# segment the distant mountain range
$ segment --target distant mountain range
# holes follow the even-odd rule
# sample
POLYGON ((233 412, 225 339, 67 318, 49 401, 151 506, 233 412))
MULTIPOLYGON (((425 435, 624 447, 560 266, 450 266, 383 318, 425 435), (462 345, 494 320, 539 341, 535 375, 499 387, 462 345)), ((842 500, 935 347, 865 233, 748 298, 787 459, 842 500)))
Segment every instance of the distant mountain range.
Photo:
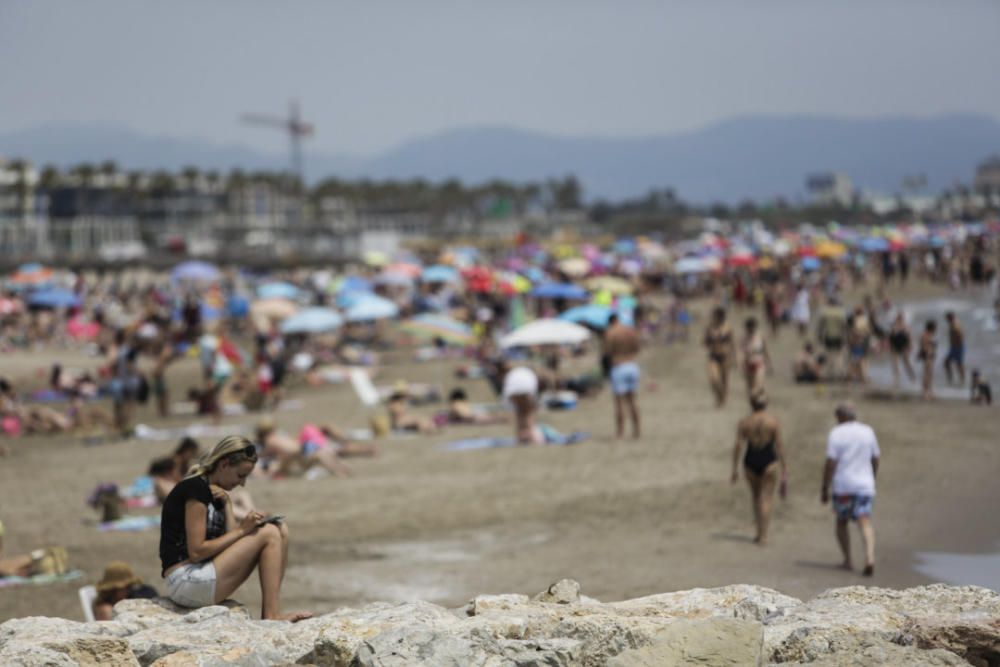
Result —
MULTIPOLYGON (((903 177, 923 173, 930 193, 959 182, 970 183, 978 163, 1000 151, 1000 121, 983 115, 960 114, 926 118, 890 117, 871 119, 849 119, 827 116, 743 116, 691 132, 641 138, 568 137, 497 127, 460 128, 412 140, 373 157, 334 155, 307 150, 307 172, 313 181, 329 176, 383 178, 422 177, 436 181, 454 177, 471 184, 499 177, 524 183, 574 173, 583 185, 587 199, 640 196, 652 188, 673 187, 682 199, 692 202, 763 200, 779 196, 794 199, 804 194, 804 180, 808 173, 831 170, 847 173, 858 187, 890 193, 898 191, 903 177)), ((189 138, 152 136, 116 126, 102 125, 51 125, 0 134, 0 156, 29 158, 38 165, 52 163, 62 166, 113 159, 123 168, 176 170, 187 164, 207 169, 283 169, 288 163, 287 154, 262 152, 242 146, 189 138)))

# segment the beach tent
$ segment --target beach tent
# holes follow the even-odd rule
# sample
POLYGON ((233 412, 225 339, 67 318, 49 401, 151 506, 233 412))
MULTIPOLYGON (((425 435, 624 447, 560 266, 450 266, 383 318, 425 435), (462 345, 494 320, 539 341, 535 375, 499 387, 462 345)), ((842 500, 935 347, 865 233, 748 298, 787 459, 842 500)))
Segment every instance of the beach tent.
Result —
POLYGON ((75 293, 70 290, 63 288, 48 288, 33 292, 28 298, 27 302, 29 306, 37 308, 62 308, 73 307, 81 305, 82 301, 75 293))
POLYGON ((548 283, 537 286, 531 290, 530 295, 537 298, 568 299, 584 299, 588 298, 588 292, 581 287, 570 283, 548 283))
POLYGON ((170 276, 172 283, 187 282, 211 282, 219 279, 221 275, 220 270, 215 266, 206 262, 193 260, 179 264, 172 269, 170 276))
POLYGON ((320 307, 311 307, 303 310, 285 319, 280 328, 281 332, 285 334, 304 334, 327 333, 335 330, 343 325, 344 319, 341 315, 332 309, 320 307))
POLYGON ((347 309, 345 316, 348 322, 359 322, 393 318, 397 316, 399 312, 398 306, 390 300, 374 295, 368 295, 367 297, 355 303, 347 309))
POLYGON ((500 338, 500 346, 504 348, 556 344, 578 344, 587 340, 591 334, 586 328, 574 323, 557 319, 546 318, 531 322, 500 338))

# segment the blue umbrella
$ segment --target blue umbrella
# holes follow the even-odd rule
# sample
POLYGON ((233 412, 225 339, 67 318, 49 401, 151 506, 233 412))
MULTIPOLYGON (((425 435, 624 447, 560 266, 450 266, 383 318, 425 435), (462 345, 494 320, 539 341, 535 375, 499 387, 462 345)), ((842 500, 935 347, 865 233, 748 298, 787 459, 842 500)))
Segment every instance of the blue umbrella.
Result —
POLYGON ((356 276, 346 276, 337 289, 338 294, 345 292, 371 292, 373 287, 371 282, 366 279, 356 276))
POLYGON ((860 249, 866 252, 880 252, 887 251, 891 248, 888 239, 877 237, 866 237, 861 239, 859 245, 860 249))
POLYGON ((320 307, 311 307, 294 314, 285 320, 280 327, 281 332, 287 334, 298 334, 321 333, 333 331, 343 325, 344 319, 341 315, 332 309, 320 307))
POLYGON ((581 287, 570 283, 546 283, 538 286, 531 290, 530 295, 539 298, 566 299, 584 299, 588 298, 588 292, 581 287))
POLYGON ((821 266, 821 262, 819 258, 810 256, 802 257, 801 264, 802 268, 807 271, 813 271, 818 270, 821 266))
POLYGON ((175 283, 184 281, 201 282, 208 282, 217 280, 221 274, 217 267, 207 262, 192 260, 177 265, 171 272, 171 281, 175 283))
POLYGON ((347 310, 346 315, 347 322, 356 322, 376 320, 396 317, 399 312, 398 306, 390 300, 373 295, 356 303, 347 310))
POLYGON ((271 298, 283 298, 293 300, 297 298, 300 292, 299 288, 292 284, 285 282, 270 282, 258 286, 257 292, 258 297, 262 299, 271 298))
POLYGON ((29 306, 44 308, 60 308, 73 307, 81 305, 82 301, 75 293, 70 290, 63 288, 49 288, 33 292, 27 300, 29 306))
POLYGON ((250 302, 246 296, 235 294, 229 297, 226 306, 226 310, 229 316, 233 318, 242 318, 248 315, 250 302))
MULTIPOLYGON (((570 309, 560 314, 558 318, 564 320, 593 327, 597 329, 605 329, 608 325, 608 320, 615 310, 607 306, 596 304, 585 304, 570 309)), ((634 323, 633 311, 630 309, 618 311, 620 322, 632 327, 634 323)))
POLYGON ((441 265, 435 265, 424 269, 421 275, 421 281, 431 283, 441 283, 454 282, 459 279, 459 273, 452 267, 441 265))

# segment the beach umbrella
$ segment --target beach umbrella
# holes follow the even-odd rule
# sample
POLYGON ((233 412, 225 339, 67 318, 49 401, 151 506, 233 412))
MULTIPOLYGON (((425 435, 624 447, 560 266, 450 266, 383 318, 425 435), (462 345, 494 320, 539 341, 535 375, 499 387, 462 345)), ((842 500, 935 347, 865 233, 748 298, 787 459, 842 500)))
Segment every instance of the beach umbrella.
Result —
POLYGON ((10 277, 9 281, 13 286, 24 287, 40 286, 48 283, 53 280, 54 276, 53 270, 38 263, 29 263, 20 265, 16 272, 10 277))
POLYGON ((383 273, 388 274, 403 275, 413 279, 418 278, 424 269, 419 265, 414 263, 398 262, 389 265, 384 268, 383 273))
POLYGON ((587 259, 580 257, 573 257, 563 260, 558 264, 560 271, 571 277, 576 278, 582 277, 590 271, 591 263, 587 259))
POLYGON ((291 299, 297 299, 300 293, 300 289, 291 283, 278 281, 279 282, 271 282, 260 285, 257 289, 257 296, 262 299, 276 298, 291 299))
POLYGON ((368 297, 357 302, 348 308, 345 314, 348 322, 358 322, 392 318, 397 316, 399 312, 398 306, 390 300, 374 295, 369 295, 368 297))
POLYGON ((555 344, 555 345, 570 344, 578 344, 587 340, 591 334, 586 328, 574 323, 558 319, 546 318, 531 322, 509 333, 500 339, 500 347, 505 348, 555 344))
POLYGON ((863 237, 857 246, 864 252, 882 252, 890 249, 890 243, 887 239, 879 237, 863 237))
POLYGON ((537 286, 531 290, 530 295, 537 298, 566 299, 585 299, 589 297, 586 289, 570 283, 548 283, 537 286))
POLYGON ((618 277, 605 275, 592 278, 586 281, 585 284, 588 289, 594 291, 606 291, 614 295, 629 294, 633 293, 634 288, 630 282, 618 277))
POLYGON ((48 288, 33 292, 28 298, 27 302, 29 306, 37 308, 62 308, 73 307, 81 305, 82 301, 75 293, 70 290, 63 288, 48 288))
POLYGON ((420 278, 422 282, 429 283, 445 283, 456 282, 459 278, 459 274, 457 270, 451 267, 438 264, 427 268, 422 271, 420 278))
POLYGON ((735 254, 730 256, 726 259, 726 263, 730 266, 735 267, 749 267, 755 265, 755 259, 753 255, 748 253, 743 253, 739 254, 735 254))
POLYGON ((221 272, 215 265, 203 261, 191 260, 177 265, 172 270, 170 275, 172 283, 185 282, 211 282, 219 279, 221 272))
POLYGON ((364 278, 357 276, 351 275, 340 278, 333 283, 335 292, 339 294, 345 292, 371 292, 373 287, 371 282, 364 278))
POLYGON ((387 265, 389 262, 389 258, 384 252, 374 250, 365 252, 362 257, 363 260, 367 265, 375 267, 381 267, 387 265))
MULTIPOLYGON (((384 271, 373 280, 376 285, 397 286, 409 286, 413 284, 414 280, 412 277, 402 273, 397 273, 384 271)), ((355 292, 346 294, 360 294, 355 292)))
POLYGON ((266 299, 259 299, 250 304, 249 312, 251 317, 256 320, 260 320, 264 319, 278 321, 283 320, 293 315, 299 311, 299 306, 295 303, 287 299, 279 298, 270 298, 266 299))
POLYGON ((841 243, 833 241, 820 241, 815 247, 815 256, 822 258, 837 258, 841 257, 847 253, 847 249, 845 245, 841 243))
POLYGON ((241 294, 233 294, 226 300, 226 311, 229 317, 236 318, 243 318, 249 314, 250 300, 245 296, 241 294))
POLYGON ((404 322, 401 326, 402 330, 412 335, 430 339, 439 338, 449 343, 460 345, 467 345, 475 342, 475 336, 469 326, 450 317, 434 314, 422 314, 404 322))
MULTIPOLYGON (((593 303, 574 307, 560 314, 558 319, 599 329, 607 328, 609 317, 617 311, 609 306, 593 303)), ((619 318, 622 323, 631 327, 634 323, 633 311, 629 309, 618 311, 619 318)))
POLYGON ((801 265, 804 270, 809 271, 813 271, 818 270, 821 266, 821 261, 819 258, 812 256, 808 256, 801 259, 801 265))
POLYGON ((331 332, 343 325, 344 319, 340 314, 330 308, 318 307, 311 307, 298 312, 286 319, 280 326, 281 332, 285 334, 314 334, 331 332))
POLYGON ((462 278, 465 280, 467 289, 474 293, 488 293, 492 291, 494 287, 494 276, 492 272, 488 267, 482 266, 470 266, 461 271, 462 278))
POLYGON ((694 257, 684 257, 674 264, 673 269, 676 273, 681 274, 703 273, 712 270, 704 258, 694 257))

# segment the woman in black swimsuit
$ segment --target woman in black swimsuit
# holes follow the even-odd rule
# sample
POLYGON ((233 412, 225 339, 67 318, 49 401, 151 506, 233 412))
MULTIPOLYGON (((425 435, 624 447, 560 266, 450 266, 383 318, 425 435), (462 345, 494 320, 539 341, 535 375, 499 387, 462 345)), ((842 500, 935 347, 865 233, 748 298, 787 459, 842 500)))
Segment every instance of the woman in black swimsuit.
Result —
POLYGON ((904 367, 911 382, 915 382, 915 373, 909 357, 910 350, 912 344, 910 331, 906 324, 902 313, 898 313, 889 332, 888 336, 894 379, 894 386, 898 389, 900 385, 900 363, 904 367))
POLYGON ((779 487, 779 468, 780 472, 780 493, 784 498, 787 481, 787 468, 781 441, 778 420, 766 411, 767 397, 763 390, 756 390, 750 400, 753 413, 739 422, 733 454, 733 466, 731 480, 734 484, 738 480, 739 462, 745 445, 743 460, 744 473, 751 490, 757 534, 753 542, 759 545, 766 544, 769 524, 775 490, 779 487))

